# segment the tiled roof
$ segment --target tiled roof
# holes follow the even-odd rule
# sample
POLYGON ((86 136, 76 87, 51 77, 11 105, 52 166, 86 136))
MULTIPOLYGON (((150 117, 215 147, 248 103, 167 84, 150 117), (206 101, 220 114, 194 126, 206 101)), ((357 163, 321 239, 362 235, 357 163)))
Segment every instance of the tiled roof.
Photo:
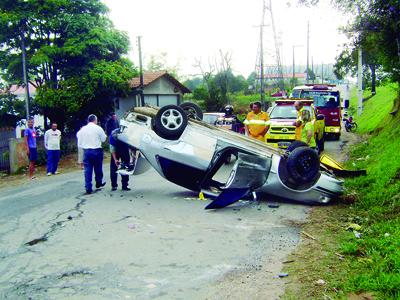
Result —
MULTIPOLYGON (((176 86, 183 92, 181 93, 191 93, 191 91, 166 71, 160 71, 158 72, 144 72, 143 75, 143 83, 144 87, 145 87, 157 80, 163 77, 164 77, 176 86)), ((139 87, 140 87, 140 77, 134 77, 136 78, 132 78, 129 82, 131 88, 135 89, 139 87)))

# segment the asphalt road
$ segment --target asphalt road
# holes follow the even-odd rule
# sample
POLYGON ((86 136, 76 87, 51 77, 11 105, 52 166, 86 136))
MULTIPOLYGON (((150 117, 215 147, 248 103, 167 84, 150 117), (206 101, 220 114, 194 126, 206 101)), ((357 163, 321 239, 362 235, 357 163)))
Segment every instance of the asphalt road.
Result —
MULTIPOLYGON (((91 195, 83 195, 83 175, 81 171, 44 178, 0 190, 0 299, 229 299, 277 299, 283 292, 285 279, 277 278, 286 255, 292 251, 300 240, 300 225, 305 221, 310 207, 302 204, 278 202, 279 208, 270 208, 267 204, 276 199, 264 199, 258 203, 243 201, 234 206, 215 211, 207 211, 203 209, 208 202, 198 200, 197 195, 162 179, 154 170, 130 179, 132 191, 126 192, 119 191, 111 192, 109 185, 91 195)), ((339 142, 327 142, 327 149, 339 149, 339 142)), ((103 171, 109 171, 106 163, 103 171)))

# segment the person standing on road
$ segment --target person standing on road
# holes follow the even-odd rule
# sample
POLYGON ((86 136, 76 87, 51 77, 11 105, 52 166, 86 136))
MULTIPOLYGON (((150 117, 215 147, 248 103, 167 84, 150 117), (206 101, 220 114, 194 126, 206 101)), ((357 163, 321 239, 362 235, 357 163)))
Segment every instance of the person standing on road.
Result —
POLYGON ((29 178, 32 180, 37 178, 34 176, 35 170, 35 163, 37 160, 37 152, 36 135, 37 135, 36 131, 34 127, 34 122, 33 118, 29 118, 27 124, 28 122, 28 128, 25 129, 24 134, 24 139, 26 148, 26 152, 28 156, 29 160, 29 178))
POLYGON ((60 148, 61 132, 57 129, 57 125, 56 123, 52 123, 51 125, 51 129, 50 129, 45 132, 44 141, 45 148, 47 149, 47 176, 58 174, 57 170, 60 157, 60 148))
POLYGON ((295 134, 295 140, 297 140, 301 141, 302 137, 302 124, 303 126, 302 117, 302 113, 304 109, 303 104, 301 101, 295 101, 294 106, 297 112, 297 116, 296 120, 293 124, 295 127, 296 125, 295 134))
POLYGON ((247 135, 264 142, 265 140, 265 135, 269 128, 269 117, 267 113, 261 110, 261 103, 258 101, 253 103, 251 107, 252 111, 248 113, 246 118, 244 122, 246 134, 247 135))
POLYGON ((103 172, 102 168, 103 160, 103 153, 102 144, 106 139, 106 135, 104 131, 101 127, 97 125, 97 117, 91 113, 88 118, 88 124, 85 126, 83 126, 77 135, 78 139, 78 146, 82 147, 84 151, 83 163, 84 165, 85 187, 87 195, 93 193, 92 186, 92 179, 93 171, 94 169, 95 176, 96 188, 101 188, 106 184, 103 180, 103 172))
POLYGON ((301 116, 303 125, 302 124, 301 137, 301 141, 307 144, 310 148, 315 149, 316 149, 316 143, 314 133, 314 125, 311 119, 311 115, 310 111, 304 109, 301 116))
POLYGON ((107 121, 106 124, 106 132, 107 136, 111 136, 111 132, 116 129, 119 128, 119 121, 114 111, 113 113, 112 111, 111 116, 107 121))
MULTIPOLYGON (((111 155, 110 164, 110 177, 111 181, 112 191, 116 191, 118 186, 117 180, 118 178, 118 174, 117 172, 118 168, 121 164, 128 167, 130 163, 130 151, 128 145, 114 138, 111 131, 111 135, 109 137, 110 151, 111 155)), ((121 175, 121 182, 123 191, 128 191, 131 189, 128 187, 129 179, 129 175, 121 175)))
POLYGON ((76 134, 77 142, 78 157, 77 161, 81 169, 84 169, 83 164, 83 150, 82 146, 79 142, 80 139, 79 139, 81 132, 81 130, 84 125, 82 123, 82 125, 79 130, 76 134))

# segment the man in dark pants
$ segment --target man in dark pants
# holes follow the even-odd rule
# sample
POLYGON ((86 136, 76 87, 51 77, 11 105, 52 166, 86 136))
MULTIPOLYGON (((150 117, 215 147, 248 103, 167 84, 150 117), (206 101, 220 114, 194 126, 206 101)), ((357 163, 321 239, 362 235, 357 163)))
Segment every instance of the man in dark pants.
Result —
POLYGON ((102 144, 106 139, 106 135, 104 131, 101 127, 97 125, 97 118, 94 114, 88 116, 88 124, 80 129, 80 133, 78 139, 78 144, 84 151, 84 155, 83 159, 85 180, 85 185, 86 193, 89 194, 93 193, 92 186, 92 175, 94 169, 95 176, 96 188, 101 188, 106 184, 103 180, 103 173, 102 169, 103 159, 103 153, 102 144))
POLYGON ((119 128, 119 121, 114 111, 113 113, 112 111, 111 116, 107 121, 106 124, 106 132, 107 136, 111 136, 111 132, 116 129, 119 128))
MULTIPOLYGON (((119 166, 122 164, 128 166, 130 162, 129 146, 122 142, 116 139, 114 139, 112 133, 109 137, 110 149, 111 156, 110 163, 110 175, 112 190, 113 191, 117 190, 118 185, 117 183, 118 175, 117 171, 119 166)), ((128 186, 129 179, 128 175, 121 175, 121 182, 123 191, 129 191, 130 189, 128 186)))

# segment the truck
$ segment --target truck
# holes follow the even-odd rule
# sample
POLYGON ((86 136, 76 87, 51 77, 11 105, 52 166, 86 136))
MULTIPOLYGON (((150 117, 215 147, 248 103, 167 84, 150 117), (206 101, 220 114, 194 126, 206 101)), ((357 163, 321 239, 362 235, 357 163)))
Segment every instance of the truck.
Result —
POLYGON ((306 85, 298 86, 294 87, 290 96, 292 98, 296 98, 309 99, 314 101, 314 105, 316 109, 316 113, 324 115, 325 119, 325 136, 330 136, 339 141, 341 134, 341 125, 342 121, 340 99, 340 94, 339 90, 336 85, 326 84, 304 84, 306 85))
POLYGON ((270 121, 270 127, 266 135, 266 143, 279 148, 286 149, 295 139, 295 132, 296 128, 293 123, 296 121, 297 116, 297 112, 294 106, 295 101, 300 101, 303 103, 303 107, 311 112, 312 121, 314 122, 314 130, 315 138, 319 152, 324 150, 324 139, 325 125, 324 116, 320 114, 317 114, 317 111, 313 104, 313 100, 305 99, 282 99, 280 100, 276 100, 269 113, 270 121))

